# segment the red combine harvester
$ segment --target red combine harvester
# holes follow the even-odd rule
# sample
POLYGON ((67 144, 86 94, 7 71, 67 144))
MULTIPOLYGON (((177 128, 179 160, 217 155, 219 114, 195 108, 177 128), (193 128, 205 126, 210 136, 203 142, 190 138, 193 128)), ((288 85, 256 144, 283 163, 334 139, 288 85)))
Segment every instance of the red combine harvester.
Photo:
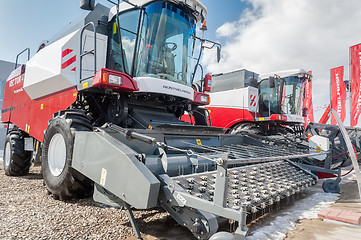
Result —
POLYGON ((304 117, 308 110, 303 107, 304 91, 304 85, 305 81, 311 81, 312 75, 305 70, 300 69, 296 70, 282 71, 261 75, 245 70, 241 70, 228 73, 213 75, 212 82, 212 87, 209 93, 211 98, 211 103, 206 107, 210 115, 212 126, 227 128, 229 133, 238 133, 243 131, 252 132, 257 134, 272 135, 282 133, 303 133, 303 129, 304 117))

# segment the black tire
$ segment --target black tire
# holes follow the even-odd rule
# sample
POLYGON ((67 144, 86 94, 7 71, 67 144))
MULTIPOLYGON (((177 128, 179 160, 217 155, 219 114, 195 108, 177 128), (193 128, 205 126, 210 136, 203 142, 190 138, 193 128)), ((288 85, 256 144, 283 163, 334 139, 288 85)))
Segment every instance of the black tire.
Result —
POLYGON ((92 126, 89 120, 83 111, 75 110, 67 110, 58 112, 53 119, 48 122, 48 126, 45 132, 42 147, 42 170, 44 181, 48 191, 52 194, 55 199, 65 200, 75 198, 81 198, 89 196, 93 190, 93 184, 89 179, 71 167, 72 161, 74 138, 76 131, 92 131, 92 126))
POLYGON ((31 163, 32 151, 24 151, 24 140, 25 134, 20 131, 10 131, 6 138, 4 149, 3 163, 5 174, 9 176, 22 176, 28 174, 31 163))
POLYGON ((322 187, 322 189, 325 191, 323 192, 330 193, 340 193, 340 184, 335 184, 335 180, 329 179, 327 179, 327 180, 323 182, 322 187))

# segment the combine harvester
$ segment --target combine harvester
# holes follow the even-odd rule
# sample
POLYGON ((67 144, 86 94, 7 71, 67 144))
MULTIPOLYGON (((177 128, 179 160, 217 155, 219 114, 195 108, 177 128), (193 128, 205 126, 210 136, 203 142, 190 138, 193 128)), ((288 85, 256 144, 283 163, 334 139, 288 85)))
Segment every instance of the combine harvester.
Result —
POLYGON ((229 133, 250 132, 265 135, 273 135, 290 133, 294 134, 303 133, 304 116, 307 114, 307 109, 302 107, 304 98, 304 85, 305 81, 311 81, 312 75, 304 70, 298 69, 294 70, 284 71, 261 75, 245 70, 241 70, 228 73, 213 75, 212 82, 212 87, 210 90, 211 104, 206 107, 209 110, 212 126, 226 128, 229 133))
MULTIPOLYGON (((207 10, 198 0, 164 1, 142 0, 118 3, 111 9, 98 4, 94 8, 94 1, 80 1, 83 9, 91 10, 81 21, 71 24, 53 40, 42 44, 36 54, 25 64, 15 69, 6 82, 1 121, 15 126, 6 136, 4 159, 5 174, 13 176, 28 174, 31 161, 41 162, 44 181, 48 192, 56 199, 62 200, 93 195, 95 201, 112 206, 125 207, 138 240, 141 236, 131 209, 149 209, 160 207, 166 210, 177 222, 191 231, 197 239, 213 239, 238 240, 245 239, 247 232, 246 221, 247 215, 258 213, 316 183, 317 177, 289 160, 320 155, 296 149, 289 150, 260 142, 248 136, 224 134, 224 128, 192 125, 179 120, 185 110, 192 112, 209 103, 209 94, 192 90, 193 77, 191 61, 195 40, 200 41, 201 49, 218 44, 196 37, 196 23, 204 20, 207 10), (226 220, 238 223, 235 233, 217 232, 219 223, 226 220)), ((196 124, 204 124, 208 120, 203 116, 196 124)))

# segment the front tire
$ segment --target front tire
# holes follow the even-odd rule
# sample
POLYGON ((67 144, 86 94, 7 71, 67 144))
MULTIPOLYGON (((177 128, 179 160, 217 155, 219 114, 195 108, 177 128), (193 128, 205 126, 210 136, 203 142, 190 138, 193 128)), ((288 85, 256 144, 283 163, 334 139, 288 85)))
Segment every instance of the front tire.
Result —
POLYGON ((22 176, 28 174, 31 163, 32 151, 24 151, 24 139, 25 135, 19 131, 11 131, 6 138, 4 150, 3 163, 5 174, 9 176, 22 176))
POLYGON ((93 190, 91 181, 83 175, 71 167, 75 132, 78 131, 92 131, 92 125, 84 112, 75 110, 68 110, 61 112, 49 122, 47 129, 44 135, 44 140, 42 146, 42 171, 45 184, 49 192, 52 193, 54 198, 57 199, 64 200, 74 198, 80 198, 89 196, 93 190))

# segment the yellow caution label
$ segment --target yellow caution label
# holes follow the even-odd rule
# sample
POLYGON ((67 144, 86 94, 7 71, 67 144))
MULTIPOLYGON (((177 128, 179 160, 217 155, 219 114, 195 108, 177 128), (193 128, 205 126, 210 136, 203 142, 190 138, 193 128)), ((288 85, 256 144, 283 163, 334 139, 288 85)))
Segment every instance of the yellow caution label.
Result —
POLYGON ((150 130, 152 130, 153 129, 151 125, 149 125, 148 128, 150 130))
POLYGON ((87 88, 88 86, 88 82, 86 82, 82 84, 83 89, 84 88, 87 88))
POLYGON ((77 93, 74 93, 73 95, 74 97, 77 96, 77 93))
POLYGON ((28 125, 27 130, 28 134, 30 131, 30 125, 28 125))
POLYGON ((113 27, 113 35, 117 33, 117 26, 116 22, 114 22, 113 27))
POLYGON ((320 146, 316 146, 316 152, 321 152, 321 147, 320 146))
POLYGON ((259 118, 259 121, 264 121, 264 118, 259 118))
POLYGON ((200 139, 196 139, 197 145, 202 145, 201 140, 200 139))
POLYGON ((39 145, 39 141, 37 141, 36 144, 36 150, 37 150, 39 145))
POLYGON ((107 171, 105 168, 102 168, 101 174, 100 185, 105 186, 106 181, 107 171))
POLYGON ((40 108, 42 111, 43 107, 43 104, 41 104, 40 108))

